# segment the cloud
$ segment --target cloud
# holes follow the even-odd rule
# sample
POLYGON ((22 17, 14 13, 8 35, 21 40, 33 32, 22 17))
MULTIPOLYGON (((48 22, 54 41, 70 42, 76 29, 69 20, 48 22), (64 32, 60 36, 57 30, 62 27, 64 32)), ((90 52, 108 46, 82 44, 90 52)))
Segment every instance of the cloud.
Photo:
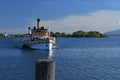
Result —
MULTIPOLYGON (((120 29, 120 11, 110 11, 100 10, 102 11, 97 11, 92 13, 80 14, 72 14, 62 18, 50 20, 42 21, 41 19, 41 26, 45 26, 45 28, 49 28, 54 32, 64 32, 71 33, 75 31, 81 30, 86 31, 99 31, 103 33, 109 31, 120 29)), ((25 33, 27 32, 27 28, 28 27, 24 28, 20 27, 22 28, 6 29, 8 30, 4 29, 0 29, 0 32, 17 33, 25 33)), ((32 26, 36 25, 36 21, 35 19, 33 20, 28 20, 30 21, 30 25, 28 22, 29 25, 26 26, 32 26)))
POLYGON ((40 23, 46 27, 49 27, 53 29, 53 31, 66 32, 70 33, 78 30, 88 31, 93 30, 103 32, 112 31, 110 30, 120 29, 120 11, 107 11, 101 10, 103 11, 97 11, 92 13, 88 13, 83 15, 75 14, 69 15, 63 18, 54 20, 42 21, 42 23, 40 23))

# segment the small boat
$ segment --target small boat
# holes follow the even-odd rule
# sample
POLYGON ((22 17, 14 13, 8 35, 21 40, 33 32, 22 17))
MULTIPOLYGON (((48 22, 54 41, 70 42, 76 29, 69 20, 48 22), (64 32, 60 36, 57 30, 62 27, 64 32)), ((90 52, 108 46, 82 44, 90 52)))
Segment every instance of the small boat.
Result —
POLYGON ((51 37, 51 34, 49 30, 44 28, 45 27, 40 27, 40 19, 37 19, 37 28, 35 27, 34 26, 32 30, 29 26, 28 29, 29 36, 22 40, 22 47, 25 48, 37 49, 48 50, 52 50, 55 45, 55 37, 51 37))

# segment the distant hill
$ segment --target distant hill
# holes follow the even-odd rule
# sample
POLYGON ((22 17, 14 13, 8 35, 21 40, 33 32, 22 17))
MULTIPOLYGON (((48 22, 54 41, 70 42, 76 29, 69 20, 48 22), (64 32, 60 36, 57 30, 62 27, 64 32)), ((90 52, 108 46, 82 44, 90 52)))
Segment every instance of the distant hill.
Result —
POLYGON ((120 29, 116 30, 115 30, 107 32, 104 34, 115 36, 120 36, 120 29))

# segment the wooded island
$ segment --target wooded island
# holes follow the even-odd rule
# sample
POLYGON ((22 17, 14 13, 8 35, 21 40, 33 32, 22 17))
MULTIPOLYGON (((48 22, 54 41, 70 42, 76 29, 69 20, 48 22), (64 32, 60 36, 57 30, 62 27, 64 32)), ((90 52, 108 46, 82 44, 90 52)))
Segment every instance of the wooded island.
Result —
POLYGON ((86 32, 79 30, 81 31, 76 31, 71 34, 67 34, 63 32, 62 33, 58 32, 52 33, 53 36, 58 37, 106 37, 106 35, 101 33, 97 31, 92 31, 86 32))

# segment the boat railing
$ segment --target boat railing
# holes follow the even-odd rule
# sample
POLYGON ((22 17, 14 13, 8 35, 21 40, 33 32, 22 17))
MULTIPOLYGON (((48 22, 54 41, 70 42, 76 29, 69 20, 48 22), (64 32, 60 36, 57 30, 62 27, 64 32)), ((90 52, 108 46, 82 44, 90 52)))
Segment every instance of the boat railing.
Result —
POLYGON ((53 37, 31 37, 27 38, 21 41, 23 42, 27 42, 38 41, 50 40, 55 41, 55 38, 53 37))

